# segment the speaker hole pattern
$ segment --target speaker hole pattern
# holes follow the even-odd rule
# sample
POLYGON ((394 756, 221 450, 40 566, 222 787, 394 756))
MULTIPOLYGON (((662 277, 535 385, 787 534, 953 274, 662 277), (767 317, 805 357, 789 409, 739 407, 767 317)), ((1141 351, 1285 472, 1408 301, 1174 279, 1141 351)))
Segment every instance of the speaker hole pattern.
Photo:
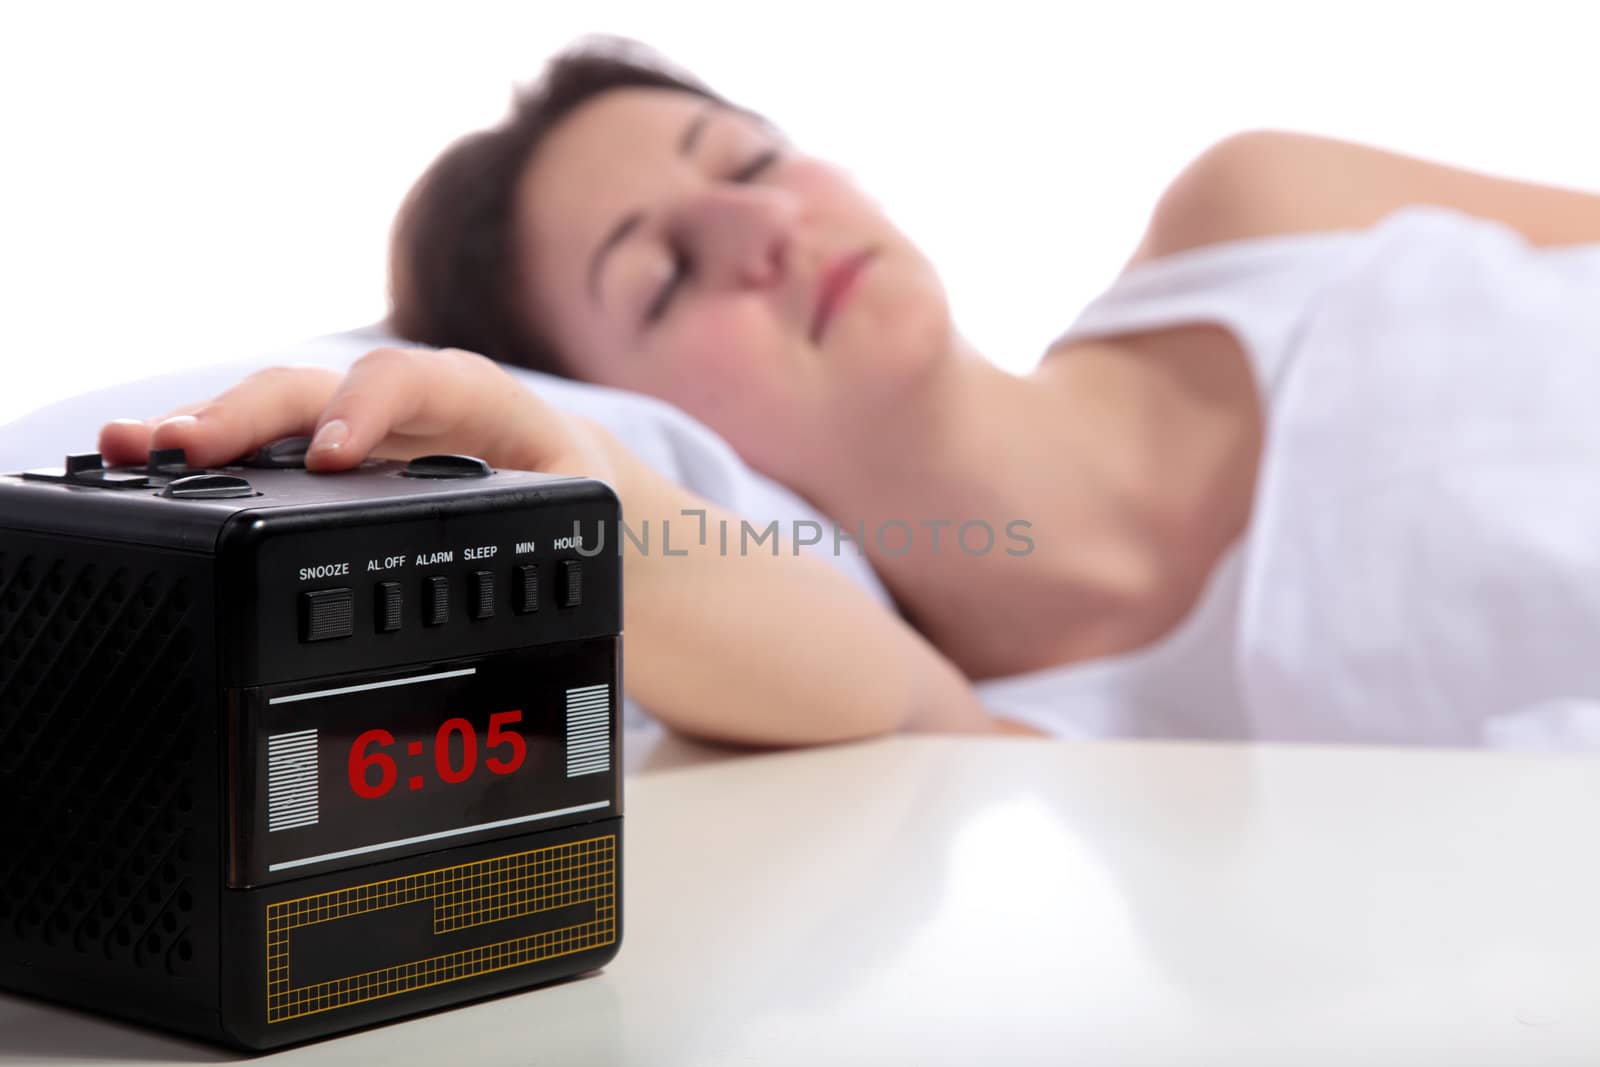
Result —
POLYGON ((190 937, 196 855, 194 739, 202 699, 186 671, 196 651, 187 584, 157 572, 139 573, 90 559, 0 553, 0 812, 0 954, 80 953, 98 957, 113 967, 186 976, 195 953, 190 937))

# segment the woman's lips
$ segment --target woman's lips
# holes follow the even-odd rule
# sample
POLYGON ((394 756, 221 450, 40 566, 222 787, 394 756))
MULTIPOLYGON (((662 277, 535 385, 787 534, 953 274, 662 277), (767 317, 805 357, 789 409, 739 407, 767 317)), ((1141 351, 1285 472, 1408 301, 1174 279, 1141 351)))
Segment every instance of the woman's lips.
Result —
POLYGON ((862 271, 875 254, 873 250, 864 250, 859 252, 836 259, 822 272, 818 289, 818 296, 811 327, 811 340, 815 343, 820 342, 821 337, 862 271))

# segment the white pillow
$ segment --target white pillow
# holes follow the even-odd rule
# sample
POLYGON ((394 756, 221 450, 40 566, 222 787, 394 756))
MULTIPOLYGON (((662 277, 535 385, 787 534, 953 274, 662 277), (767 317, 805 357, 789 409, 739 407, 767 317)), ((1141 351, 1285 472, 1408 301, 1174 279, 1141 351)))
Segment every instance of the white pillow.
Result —
MULTIPOLYGON (((657 471, 715 504, 750 520, 759 530, 778 520, 784 551, 789 551, 797 523, 816 523, 824 533, 820 543, 805 550, 820 555, 892 611, 892 600, 866 560, 851 543, 834 552, 833 523, 793 492, 748 467, 719 435, 676 407, 649 396, 560 378, 519 368, 507 368, 547 403, 602 423, 657 471)), ((402 343, 375 327, 324 336, 243 360, 171 373, 89 392, 46 407, 0 427, 0 472, 60 465, 65 454, 93 450, 100 425, 114 418, 153 416, 178 405, 214 396, 257 369, 280 364, 316 365, 343 369, 374 347, 402 343)), ((627 700, 624 715, 630 728, 644 724, 641 709, 627 700)), ((685 534, 695 525, 694 518, 684 518, 685 534)))

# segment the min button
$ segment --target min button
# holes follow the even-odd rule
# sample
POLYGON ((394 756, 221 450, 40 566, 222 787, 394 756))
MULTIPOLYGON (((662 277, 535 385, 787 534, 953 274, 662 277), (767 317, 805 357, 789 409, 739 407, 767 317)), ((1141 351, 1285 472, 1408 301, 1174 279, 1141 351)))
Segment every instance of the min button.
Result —
POLYGON ((519 564, 514 572, 514 609, 519 615, 538 612, 538 564, 519 564))

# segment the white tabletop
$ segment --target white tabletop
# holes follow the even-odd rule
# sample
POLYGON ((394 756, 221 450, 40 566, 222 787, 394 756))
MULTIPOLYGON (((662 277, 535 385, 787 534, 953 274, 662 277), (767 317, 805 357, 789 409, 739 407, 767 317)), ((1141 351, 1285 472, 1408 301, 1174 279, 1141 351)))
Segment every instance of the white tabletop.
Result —
MULTIPOLYGON (((268 1058, 286 1064, 979 1064, 1594 1064, 1600 1060, 1600 763, 1590 758, 1372 749, 900 738, 818 751, 727 757, 671 740, 635 747, 626 798, 624 947, 605 973, 293 1050, 268 1058)), ((0 997, 0 1062, 106 1065, 227 1060, 209 1047, 17 998, 0 997)))

